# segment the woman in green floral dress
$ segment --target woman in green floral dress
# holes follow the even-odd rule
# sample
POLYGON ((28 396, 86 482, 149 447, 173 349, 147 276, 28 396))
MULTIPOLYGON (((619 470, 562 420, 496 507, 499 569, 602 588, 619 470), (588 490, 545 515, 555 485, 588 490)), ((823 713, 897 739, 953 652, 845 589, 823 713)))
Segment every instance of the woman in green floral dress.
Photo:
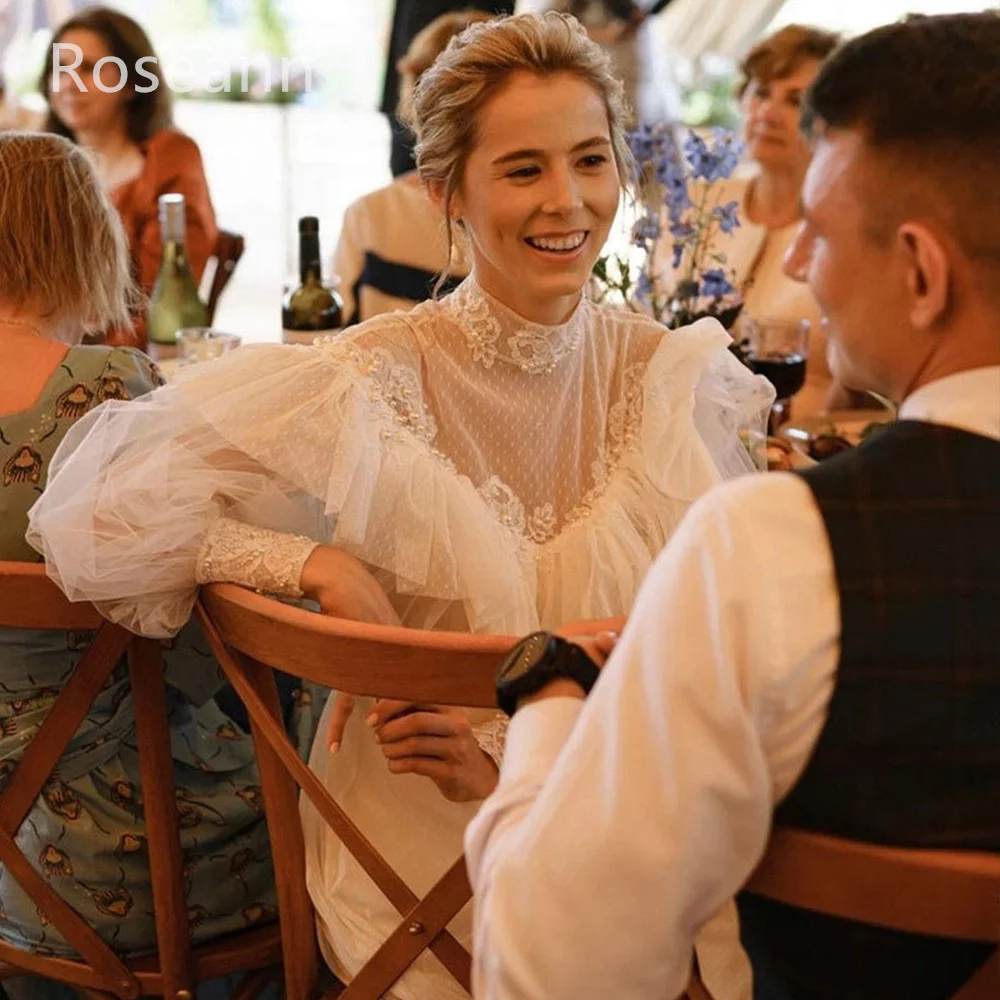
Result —
MULTIPOLYGON (((65 345, 89 331, 127 326, 129 280, 125 237, 84 153, 57 137, 8 132, 0 135, 0 560, 38 561, 38 555, 24 540, 28 510, 45 488, 48 465, 57 446, 80 416, 107 401, 134 399, 161 383, 160 375, 145 356, 134 349, 65 345)), ((122 953, 142 953, 156 946, 134 721, 127 672, 121 665, 99 696, 16 837, 19 847, 50 883, 106 940, 122 953)), ((163 650, 190 918, 195 938, 202 941, 272 919, 276 916, 271 863, 251 740, 213 701, 221 675, 191 625, 163 650)), ((90 634, 0 629, 0 788, 5 784, 88 645, 90 634)), ((10 872, 0 867, 0 938, 19 947, 43 954, 73 954, 60 935, 43 921, 10 872)), ((27 996, 47 996, 44 984, 32 981, 27 996)))

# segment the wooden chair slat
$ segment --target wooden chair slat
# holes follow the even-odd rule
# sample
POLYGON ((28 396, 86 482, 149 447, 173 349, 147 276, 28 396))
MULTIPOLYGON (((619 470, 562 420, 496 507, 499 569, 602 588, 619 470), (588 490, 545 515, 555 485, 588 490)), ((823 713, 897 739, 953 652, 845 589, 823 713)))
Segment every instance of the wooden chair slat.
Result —
POLYGON ((954 996, 951 1000, 995 1000, 1000 994, 1000 948, 992 952, 984 963, 954 996))
POLYGON ((321 685, 361 696, 376 696, 478 707, 495 706, 494 675, 496 665, 515 640, 507 637, 444 633, 438 646, 428 639, 434 635, 410 629, 381 627, 320 615, 271 601, 277 607, 261 618, 250 594, 232 585, 214 585, 203 592, 202 603, 221 633, 241 636, 240 651, 258 661, 321 685), (352 670, 352 664, 366 663, 365 671, 352 670))
MULTIPOLYGON (((277 728, 281 717, 281 709, 273 672, 262 667, 247 674, 247 694, 258 702, 258 714, 250 718, 264 798, 279 815, 293 818, 292 822, 273 823, 268 816, 268 827, 275 873, 285 970, 285 1000, 311 1000, 318 973, 318 957, 312 904, 307 891, 303 833, 298 817, 298 788, 269 741, 262 735, 261 720, 277 728)), ((221 648, 227 659, 229 652, 221 648)))
POLYGON ((748 891, 794 906, 864 923, 916 934, 974 941, 1000 941, 1000 855, 974 852, 900 849, 853 842, 798 830, 776 829, 763 860, 747 886, 748 891))
POLYGON ((23 822, 63 753, 75 734, 97 696, 112 673, 131 639, 130 633, 106 622, 99 630, 10 777, 0 798, 0 828, 12 836, 23 822))
POLYGON ((52 580, 47 577, 44 565, 4 561, 0 561, 0 628, 19 628, 49 630, 88 631, 98 629, 106 622, 90 603, 70 603, 52 580))
MULTIPOLYGON (((39 909, 64 938, 90 965, 99 978, 95 984, 97 988, 108 990, 123 998, 133 998, 139 996, 139 982, 104 941, 62 898, 29 862, 6 831, 0 830, 0 862, 37 905, 39 909)), ((0 953, 5 960, 11 961, 12 948, 0 953)))
POLYGON ((413 909, 341 994, 341 1000, 352 1000, 381 995, 393 985, 425 948, 430 947, 460 985, 471 994, 471 956, 444 928, 453 917, 472 897, 464 859, 460 858, 445 874, 426 897, 413 909), (446 945, 441 949, 434 947, 439 937, 446 945))
POLYGON ((183 865, 170 738, 167 726, 167 705, 160 650, 154 641, 136 638, 129 651, 129 668, 137 725, 143 804, 158 947, 164 992, 173 998, 186 989, 192 996, 196 987, 184 885, 183 865))
POLYGON ((245 239, 242 235, 224 230, 219 230, 213 255, 215 266, 206 302, 206 322, 209 327, 213 324, 218 303, 225 288, 228 284, 245 250, 245 239))

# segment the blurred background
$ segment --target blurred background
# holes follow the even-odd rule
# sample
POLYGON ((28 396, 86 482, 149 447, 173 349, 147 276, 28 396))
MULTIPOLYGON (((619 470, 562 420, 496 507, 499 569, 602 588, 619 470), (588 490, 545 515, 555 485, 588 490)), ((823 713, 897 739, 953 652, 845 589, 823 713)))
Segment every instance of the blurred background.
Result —
MULTIPOLYGON (((389 128, 379 106, 395 0, 110 0, 109 4, 136 18, 150 34, 175 91, 177 124, 200 144, 220 226, 245 234, 247 250, 221 304, 215 326, 240 332, 247 341, 278 339, 282 276, 290 277, 296 270, 296 220, 307 213, 320 217, 324 262, 330 260, 346 206, 360 195, 389 181, 389 128), (248 73, 249 93, 222 90, 227 75, 248 73), (282 59, 287 60, 289 88, 266 87, 268 74, 280 81, 282 59)), ((759 36, 791 22, 805 23, 853 34, 910 12, 929 13, 982 9, 985 4, 956 0, 677 0, 655 21, 663 57, 683 97, 684 119, 691 125, 732 124, 737 114, 732 95, 736 62, 759 36)), ((44 106, 35 88, 53 26, 87 5, 81 0, 0 0, 0 66, 7 83, 7 102, 28 125, 44 106)))

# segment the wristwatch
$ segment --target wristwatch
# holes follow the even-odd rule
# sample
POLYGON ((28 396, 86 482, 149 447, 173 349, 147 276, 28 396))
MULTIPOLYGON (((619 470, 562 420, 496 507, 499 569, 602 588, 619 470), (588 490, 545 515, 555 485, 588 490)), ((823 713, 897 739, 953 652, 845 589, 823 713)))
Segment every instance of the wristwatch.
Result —
POLYGON ((509 716, 513 715, 520 699, 538 691, 553 679, 564 677, 572 679, 588 694, 600 674, 598 666, 581 647, 549 632, 539 631, 529 635, 518 643, 499 665, 496 676, 496 690, 498 706, 509 716))

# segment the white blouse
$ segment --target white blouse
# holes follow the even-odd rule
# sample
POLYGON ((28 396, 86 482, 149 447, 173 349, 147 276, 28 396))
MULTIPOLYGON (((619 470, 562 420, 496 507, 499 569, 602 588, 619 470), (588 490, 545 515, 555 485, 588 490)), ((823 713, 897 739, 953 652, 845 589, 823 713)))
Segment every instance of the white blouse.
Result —
MULTIPOLYGON (((46 556, 49 572, 72 598, 94 601, 108 617, 144 635, 170 636, 184 624, 195 600, 198 563, 220 538, 204 578, 287 588, 290 578, 313 543, 287 541, 281 560, 269 559, 257 525, 332 543, 358 556, 382 583, 405 625, 512 634, 627 613, 642 578, 692 502, 717 482, 754 470, 745 439, 763 429, 774 391, 729 354, 729 335, 711 319, 671 332, 646 317, 582 301, 566 323, 552 327, 529 323, 488 295, 471 276, 451 295, 404 313, 385 314, 312 346, 249 346, 211 363, 183 370, 178 380, 131 404, 107 403, 76 424, 53 458, 48 488, 31 513, 30 541, 46 556)), ((363 832, 418 894, 426 892, 462 851, 462 831, 479 804, 450 804, 420 775, 393 776, 363 723, 364 705, 351 720, 336 757, 318 739, 310 762, 363 832)), ((349 979, 397 922, 396 913, 313 812, 304 805, 310 890, 318 912, 324 953, 335 970, 349 979)), ((426 953, 392 991, 403 999, 463 996, 432 955, 426 953)), ((451 927, 461 941, 470 942, 470 916, 464 910, 451 927)), ((487 734, 492 715, 472 719, 487 734)))

